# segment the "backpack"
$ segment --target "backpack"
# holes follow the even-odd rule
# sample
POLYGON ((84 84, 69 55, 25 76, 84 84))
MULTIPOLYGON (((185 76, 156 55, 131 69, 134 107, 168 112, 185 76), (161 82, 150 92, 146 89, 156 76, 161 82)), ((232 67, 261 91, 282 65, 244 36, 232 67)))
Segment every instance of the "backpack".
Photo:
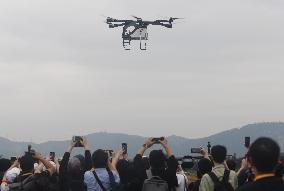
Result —
POLYGON ((43 173, 40 173, 28 176, 28 177, 23 180, 22 181, 20 176, 18 180, 16 183, 9 184, 9 187, 10 191, 38 191, 39 189, 42 191, 45 190, 51 190, 50 187, 50 183, 49 178, 47 174, 42 172, 43 173), (45 188, 44 189, 40 189, 41 188, 45 188))
POLYGON ((142 191, 169 191, 168 184, 166 181, 157 176, 153 176, 152 178, 148 179, 147 179, 144 181, 142 191))
POLYGON ((220 181, 216 175, 212 172, 208 173, 208 174, 214 183, 214 191, 234 191, 234 190, 232 186, 229 182, 229 178, 230 172, 229 170, 225 170, 224 173, 224 175, 222 181, 220 181))
POLYGON ((26 179, 22 181, 22 180, 17 181, 19 182, 12 183, 7 186, 9 186, 9 190, 12 191, 29 191, 34 189, 35 181, 34 176, 32 175, 26 178, 26 179))

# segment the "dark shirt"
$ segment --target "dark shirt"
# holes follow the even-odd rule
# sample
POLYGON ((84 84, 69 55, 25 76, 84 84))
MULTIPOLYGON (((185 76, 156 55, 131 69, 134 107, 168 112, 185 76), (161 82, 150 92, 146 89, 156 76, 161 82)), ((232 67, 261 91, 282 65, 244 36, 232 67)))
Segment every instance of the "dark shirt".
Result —
POLYGON ((68 169, 67 169, 70 156, 70 153, 66 151, 61 162, 61 164, 59 170, 59 176, 60 190, 63 191, 85 191, 86 189, 85 185, 84 184, 84 173, 92 168, 92 165, 91 154, 89 150, 86 150, 85 153, 85 166, 80 175, 81 176, 76 179, 72 178, 72 177, 69 172, 68 174, 68 169))
MULTIPOLYGON (((168 158, 167 163, 167 168, 162 171, 159 176, 161 178, 167 182, 170 189, 174 189, 178 184, 176 175, 176 171, 178 166, 178 163, 175 157, 176 156, 172 156, 168 158)), ((143 184, 146 178, 147 179, 148 178, 147 175, 145 166, 142 160, 142 156, 139 154, 137 154, 134 159, 134 163, 135 175, 139 180, 139 182, 136 186, 136 190, 134 191, 138 191, 142 190, 143 184)))
POLYGON ((284 182, 281 178, 277 177, 266 177, 268 178, 263 178, 255 181, 255 182, 248 183, 240 187, 237 191, 284 191, 284 182))

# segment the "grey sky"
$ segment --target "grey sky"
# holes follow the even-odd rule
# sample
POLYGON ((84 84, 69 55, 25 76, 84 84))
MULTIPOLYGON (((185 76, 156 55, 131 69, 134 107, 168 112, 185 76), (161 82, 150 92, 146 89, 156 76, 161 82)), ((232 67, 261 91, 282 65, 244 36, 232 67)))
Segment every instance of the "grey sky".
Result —
POLYGON ((39 142, 52 139, 64 139, 76 134, 86 134, 100 131, 128 133, 149 136, 168 135, 175 134, 187 137, 201 137, 254 122, 271 121, 283 121, 284 73, 284 4, 282 0, 153 0, 138 1, 134 0, 24 0, 1 0, 0 5, 0 118, 1 136, 19 140, 31 140, 39 142), (101 14, 125 19, 132 14, 148 19, 170 16, 187 18, 172 29, 166 29, 154 26, 149 28, 149 36, 148 51, 142 52, 135 49, 131 51, 124 51, 121 45, 121 29, 108 29, 101 14))

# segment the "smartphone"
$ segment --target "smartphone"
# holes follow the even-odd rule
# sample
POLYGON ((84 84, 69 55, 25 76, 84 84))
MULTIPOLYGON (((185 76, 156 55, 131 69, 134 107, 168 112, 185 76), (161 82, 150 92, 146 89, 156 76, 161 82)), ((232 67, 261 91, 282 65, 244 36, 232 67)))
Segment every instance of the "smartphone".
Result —
POLYGON ((250 147, 250 137, 245 137, 245 147, 248 148, 250 147))
POLYGON ((201 148, 191 148, 191 153, 201 153, 201 148))
POLYGON ((122 143, 122 146, 123 154, 127 154, 127 143, 122 143))
POLYGON ((54 161, 55 157, 55 152, 50 152, 50 156, 49 154, 51 161, 54 161))
POLYGON ((162 141, 166 138, 162 137, 158 137, 160 138, 153 138, 152 141, 153 142, 156 144, 161 142, 159 141, 162 141))
POLYGON ((83 140, 81 136, 74 136, 73 139, 74 143, 75 141, 76 143, 74 147, 83 147, 83 146, 80 141, 83 140))

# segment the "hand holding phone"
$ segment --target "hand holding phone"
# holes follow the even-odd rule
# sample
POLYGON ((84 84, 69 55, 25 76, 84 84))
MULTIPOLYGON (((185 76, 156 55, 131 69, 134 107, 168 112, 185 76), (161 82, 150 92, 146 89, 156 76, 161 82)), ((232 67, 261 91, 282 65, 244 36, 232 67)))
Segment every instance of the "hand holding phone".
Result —
POLYGON ((75 146, 73 147, 83 147, 83 145, 81 143, 82 139, 83 140, 82 136, 74 136, 73 139, 74 143, 75 141, 75 146))
POLYGON ((166 138, 162 137, 155 137, 157 138, 152 138, 152 142, 154 142, 154 144, 159 144, 161 140, 162 141, 166 138))

